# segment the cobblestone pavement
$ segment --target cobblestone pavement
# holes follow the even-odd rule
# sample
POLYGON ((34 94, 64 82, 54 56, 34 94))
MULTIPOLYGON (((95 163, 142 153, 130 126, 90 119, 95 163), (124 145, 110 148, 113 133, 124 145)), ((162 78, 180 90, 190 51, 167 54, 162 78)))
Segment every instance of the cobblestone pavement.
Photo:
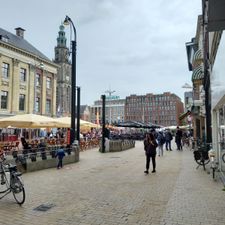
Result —
POLYGON ((166 152, 163 157, 157 157, 157 170, 156 174, 144 175, 145 163, 145 157, 142 142, 137 142, 135 148, 126 151, 113 153, 99 153, 97 149, 81 152, 80 157, 80 162, 74 164, 66 165, 62 170, 50 169, 29 173, 23 175, 26 191, 26 203, 21 207, 16 204, 11 194, 0 200, 0 225, 22 225, 26 224, 31 225, 116 225, 120 224, 133 225, 137 224, 142 225, 198 225, 202 224, 207 225, 219 225, 225 224, 225 192, 222 191, 223 185, 219 181, 215 182, 211 178, 201 167, 196 171, 196 164, 193 159, 193 155, 190 150, 166 152), (53 207, 47 211, 38 211, 33 209, 43 204, 49 204, 53 207))

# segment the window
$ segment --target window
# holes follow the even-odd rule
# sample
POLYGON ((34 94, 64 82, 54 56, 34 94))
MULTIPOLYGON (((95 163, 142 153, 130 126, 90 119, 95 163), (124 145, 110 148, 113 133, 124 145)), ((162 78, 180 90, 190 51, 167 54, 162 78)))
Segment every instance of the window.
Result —
POLYGON ((38 97, 36 97, 35 102, 35 112, 40 112, 40 98, 38 97))
POLYGON ((24 111, 25 109, 25 95, 21 94, 20 93, 19 100, 19 109, 20 111, 24 111))
POLYGON ((40 87, 41 85, 41 77, 39 73, 37 73, 36 76, 36 86, 40 87))
POLYGON ((52 78, 48 77, 46 79, 46 87, 49 89, 51 89, 51 79, 52 78))
POLYGON ((1 109, 7 109, 8 96, 8 92, 6 91, 1 91, 1 109))
POLYGON ((3 63, 2 66, 2 77, 8 79, 9 77, 9 64, 5 63, 3 63))
POLYGON ((51 113, 51 101, 52 100, 48 99, 46 101, 46 113, 51 113))
POLYGON ((22 68, 20 68, 20 80, 21 82, 25 82, 26 80, 26 69, 22 68))
POLYGON ((3 42, 8 42, 8 38, 9 40, 8 36, 6 36, 0 35, 0 40, 5 41, 3 42))

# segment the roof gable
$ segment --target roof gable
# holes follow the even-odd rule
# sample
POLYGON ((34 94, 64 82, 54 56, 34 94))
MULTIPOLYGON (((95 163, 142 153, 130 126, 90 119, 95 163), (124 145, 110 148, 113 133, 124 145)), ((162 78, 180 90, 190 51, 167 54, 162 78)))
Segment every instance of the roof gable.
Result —
MULTIPOLYGON (((41 58, 50 62, 52 62, 52 61, 37 49, 22 37, 20 37, 9 32, 1 28, 0 29, 0 36, 7 37, 8 39, 8 41, 6 43, 30 53, 40 57, 41 58)), ((0 40, 0 42, 4 42, 4 40, 0 40)))

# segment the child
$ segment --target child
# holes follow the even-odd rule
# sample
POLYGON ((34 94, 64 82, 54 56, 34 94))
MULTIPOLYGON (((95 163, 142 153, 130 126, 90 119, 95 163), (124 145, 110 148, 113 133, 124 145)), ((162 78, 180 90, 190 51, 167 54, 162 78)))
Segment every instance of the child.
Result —
POLYGON ((65 155, 64 149, 61 148, 57 151, 56 156, 57 158, 58 156, 58 162, 57 169, 64 167, 63 166, 63 162, 62 162, 65 155))

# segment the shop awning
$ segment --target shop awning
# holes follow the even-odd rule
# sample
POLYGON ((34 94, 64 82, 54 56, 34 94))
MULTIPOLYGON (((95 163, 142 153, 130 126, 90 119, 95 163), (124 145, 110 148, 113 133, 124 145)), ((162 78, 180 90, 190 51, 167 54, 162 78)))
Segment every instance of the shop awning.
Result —
POLYGON ((202 63, 200 66, 196 67, 193 71, 192 77, 192 81, 196 80, 200 80, 204 79, 204 71, 202 63))
POLYGON ((192 113, 188 110, 188 111, 184 113, 179 116, 179 120, 182 120, 187 117, 192 113))
POLYGON ((194 54, 193 58, 192 63, 194 66, 195 67, 197 67, 201 65, 202 62, 203 64, 203 57, 202 50, 200 49, 198 49, 194 54))

